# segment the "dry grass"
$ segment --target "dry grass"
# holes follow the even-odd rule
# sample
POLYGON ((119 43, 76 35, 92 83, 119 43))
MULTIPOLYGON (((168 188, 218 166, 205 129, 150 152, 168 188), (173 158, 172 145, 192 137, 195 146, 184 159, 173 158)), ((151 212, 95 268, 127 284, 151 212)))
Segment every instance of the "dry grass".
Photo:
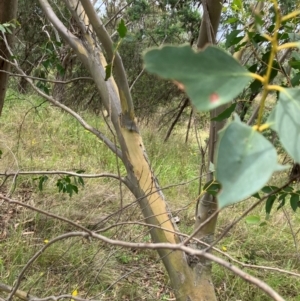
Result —
MULTIPOLYGON (((167 300, 173 297, 164 270, 156 253, 152 251, 126 250, 106 245, 100 242, 71 238, 52 246, 30 267, 23 281, 20 288, 40 297, 53 294, 70 293, 77 288, 80 296, 97 298, 103 300, 167 300)), ((1 120, 0 147, 3 153, 0 163, 0 170, 73 170, 84 169, 87 173, 116 172, 116 158, 95 138, 84 130, 70 117, 54 107, 44 104, 34 109, 42 101, 32 96, 21 97, 10 90, 1 120)), ((18 199, 31 205, 61 215, 86 227, 97 229, 120 222, 133 221, 143 221, 140 211, 130 193, 123 186, 122 191, 122 204, 119 184, 115 180, 107 179, 86 180, 84 188, 70 198, 67 194, 59 194, 55 185, 60 176, 53 176, 45 183, 43 191, 39 191, 36 177, 19 176, 15 183, 9 178, 1 188, 3 192, 11 194, 14 199, 18 199), (126 208, 120 211, 121 205, 126 208)), ((0 230, 0 280, 12 286, 25 263, 49 240, 65 232, 75 230, 72 226, 18 206, 7 205, 1 201, 0 230)), ((276 267, 300 272, 298 257, 287 218, 282 211, 274 212, 265 225, 250 225, 242 221, 225 236, 218 247, 242 262, 276 267)), ((187 146, 184 142, 185 131, 179 128, 166 144, 162 145, 161 135, 148 125, 142 131, 149 157, 163 187, 176 183, 186 182, 198 176, 200 159, 194 135, 187 146)), ((214 265, 214 279, 219 300, 264 301, 269 299, 255 288, 224 269, 214 265)), ((181 219, 180 228, 184 233, 191 233, 193 226, 194 204, 198 189, 198 180, 185 185, 174 186, 163 190, 171 207, 181 219)), ((265 270, 247 268, 248 272, 262 279, 279 291, 287 300, 294 301, 299 300, 300 282, 299 278, 265 270)), ((131 241, 151 241, 147 228, 139 225, 124 225, 117 227, 113 227, 102 233, 106 236, 131 241)), ((254 201, 249 200, 225 209, 220 215, 217 236, 254 201)), ((300 237, 299 225, 300 221, 299 214, 287 211, 298 241, 300 237)), ((83 111, 84 116, 95 126, 107 133, 104 121, 83 111)), ((262 221, 266 218, 262 205, 252 213, 260 216, 262 221)), ((271 180, 280 185, 286 175, 282 174, 271 180)), ((6 295, 0 292, 0 298, 6 295)), ((125 170, 121 167, 122 175, 125 170)))

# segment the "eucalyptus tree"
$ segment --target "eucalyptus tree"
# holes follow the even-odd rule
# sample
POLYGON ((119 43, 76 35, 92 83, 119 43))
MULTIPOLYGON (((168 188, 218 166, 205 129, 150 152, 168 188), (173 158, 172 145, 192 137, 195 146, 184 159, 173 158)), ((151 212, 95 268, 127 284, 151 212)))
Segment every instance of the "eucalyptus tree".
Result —
MULTIPOLYGON (((90 74, 101 100, 109 114, 115 141, 111 140, 99 129, 93 127, 74 111, 51 96, 46 89, 42 90, 35 86, 31 80, 27 79, 34 89, 50 102, 72 115, 82 126, 100 139, 122 162, 126 170, 126 175, 122 182, 132 193, 139 204, 145 220, 148 225, 154 243, 167 243, 157 250, 170 278, 177 300, 216 300, 215 292, 212 280, 210 256, 204 256, 214 242, 214 235, 219 209, 242 200, 255 193, 265 185, 275 171, 281 168, 277 163, 276 149, 259 133, 270 126, 278 133, 287 152, 299 163, 300 159, 297 150, 299 143, 294 144, 286 138, 288 129, 297 128, 299 122, 294 117, 299 110, 296 100, 299 90, 289 90, 282 87, 270 85, 273 60, 279 50, 297 46, 297 44, 278 44, 281 21, 292 19, 292 14, 282 18, 275 2, 276 25, 269 35, 264 36, 271 43, 271 47, 266 74, 260 75, 242 66, 226 52, 216 47, 207 45, 216 43, 223 1, 215 0, 205 1, 203 8, 203 17, 196 43, 198 52, 193 51, 190 46, 173 47, 167 46, 148 51, 144 57, 147 70, 175 82, 179 89, 184 90, 198 110, 209 111, 211 118, 208 161, 216 164, 216 176, 218 183, 218 196, 214 193, 203 193, 196 206, 195 231, 188 239, 183 238, 178 230, 149 161, 136 118, 135 111, 127 75, 120 55, 118 51, 121 41, 126 37, 128 29, 123 19, 119 22, 117 29, 118 37, 114 42, 90 0, 64 0, 70 19, 56 12, 53 6, 57 1, 39 0, 40 6, 48 21, 54 27, 60 38, 72 51, 90 74), (244 124, 237 117, 222 130, 227 116, 233 111, 230 103, 254 79, 260 81, 260 85, 264 88, 256 126, 252 128, 244 124), (264 102, 270 89, 282 92, 280 101, 269 123, 263 125, 264 102), (289 121, 284 111, 286 107, 293 118, 289 121), (175 246, 179 247, 171 252, 166 246, 175 246), (218 149, 216 145, 218 131, 219 136, 218 149), (251 180, 249 185, 248 176, 251 180)), ((215 183, 212 171, 208 174, 206 190, 215 183)), ((266 291, 276 300, 283 300, 280 296, 267 287, 266 291)), ((26 75, 14 59, 13 64, 19 74, 26 75)), ((297 139, 298 131, 293 131, 293 138, 297 139)), ((249 36, 243 44, 247 44, 251 37, 251 30, 249 36)), ((236 52, 235 57, 240 58, 240 52, 236 52)), ((164 3, 159 9, 165 10, 164 3)), ((246 281, 252 277, 245 276, 246 281)), ((238 0, 237 5, 243 5, 238 0)))
MULTIPOLYGON (((160 190, 154 173, 151 168, 135 117, 132 99, 126 75, 120 55, 114 51, 113 43, 101 20, 97 14, 90 0, 72 1, 65 1, 68 8, 80 31, 77 36, 70 32, 63 22, 55 12, 47 0, 39 0, 40 4, 46 16, 56 29, 66 44, 70 45, 92 76, 102 100, 110 116, 118 142, 119 148, 100 132, 87 127, 93 132, 121 159, 127 171, 127 175, 124 181, 139 203, 146 222, 150 225, 159 225, 164 228, 151 228, 151 235, 154 242, 180 243, 181 236, 176 234, 177 228, 173 221, 163 194, 160 190), (109 75, 108 62, 114 69, 114 77, 109 75)), ((203 261, 193 265, 190 256, 181 251, 171 252, 165 249, 157 250, 169 275, 172 285, 176 290, 177 300, 198 300, 204 297, 210 300, 215 300, 215 295, 209 269, 203 269, 203 261)), ((212 29, 202 22, 198 43, 199 48, 203 46, 210 41, 206 34, 212 30, 214 36, 217 29, 222 6, 219 1, 210 1, 209 6, 212 29)), ((125 35, 126 30, 122 25, 118 32, 121 38, 125 35)), ((53 103, 57 104, 56 100, 52 99, 53 103)))

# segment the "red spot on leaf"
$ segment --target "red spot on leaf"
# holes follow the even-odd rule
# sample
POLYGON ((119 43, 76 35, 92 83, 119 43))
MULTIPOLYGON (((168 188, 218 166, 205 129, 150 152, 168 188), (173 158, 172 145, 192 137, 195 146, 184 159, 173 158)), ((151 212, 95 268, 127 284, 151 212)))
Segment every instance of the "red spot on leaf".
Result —
POLYGON ((213 103, 215 103, 219 101, 220 99, 219 95, 216 93, 212 93, 209 98, 210 98, 210 102, 213 103))

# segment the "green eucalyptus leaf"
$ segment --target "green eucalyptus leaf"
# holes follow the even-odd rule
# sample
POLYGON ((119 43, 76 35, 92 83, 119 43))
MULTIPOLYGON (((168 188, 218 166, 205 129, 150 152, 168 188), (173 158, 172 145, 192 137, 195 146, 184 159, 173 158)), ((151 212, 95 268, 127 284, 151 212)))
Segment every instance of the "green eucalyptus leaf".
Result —
POLYGON ((281 194, 283 192, 293 192, 294 190, 295 189, 291 186, 288 186, 284 188, 281 190, 281 194))
POLYGON ((42 191, 43 190, 43 186, 44 182, 48 180, 48 176, 44 176, 46 175, 42 176, 41 175, 39 182, 39 190, 42 191))
POLYGON ((254 130, 240 121, 238 117, 235 120, 227 125, 223 130, 219 132, 219 139, 216 154, 216 179, 221 184, 222 188, 218 196, 219 206, 221 208, 239 202, 255 193, 265 185, 271 177, 277 166, 277 154, 273 145, 260 133, 254 130))
POLYGON ((238 20, 239 22, 239 19, 234 17, 230 17, 232 18, 228 18, 224 23, 232 24, 237 22, 238 20))
POLYGON ((292 68, 296 70, 300 70, 300 60, 296 60, 295 58, 291 58, 288 62, 288 63, 292 68))
POLYGON ((224 119, 228 119, 234 111, 236 107, 236 103, 233 103, 231 106, 226 109, 221 113, 217 116, 211 119, 213 121, 223 121, 224 119))
POLYGON ((12 34, 12 32, 9 27, 6 27, 6 31, 10 34, 12 34))
POLYGON ((274 122, 275 123, 272 127, 278 134, 281 143, 289 155, 298 163, 300 163, 300 88, 290 88, 285 90, 279 94, 279 100, 275 108, 274 115, 275 113, 274 122))
POLYGON ((278 199, 280 202, 279 206, 277 207, 277 211, 278 210, 284 206, 286 201, 286 198, 287 194, 284 194, 280 195, 278 199))
POLYGON ((123 19, 122 18, 118 26, 117 31, 119 34, 120 38, 124 38, 126 36, 127 32, 127 28, 123 19))
POLYGON ((220 184, 217 182, 213 180, 212 180, 208 182, 204 185, 203 190, 206 190, 207 193, 216 196, 220 189, 220 184))
POLYGON ((296 211, 299 206, 300 198, 299 199, 299 194, 293 193, 292 193, 290 198, 290 202, 291 208, 294 210, 292 211, 296 211))
POLYGON ((191 47, 187 46, 165 46, 147 51, 144 55, 145 68, 150 72, 158 75, 166 79, 174 80, 181 89, 185 90, 191 101, 196 108, 201 111, 207 111, 229 102, 241 92, 246 86, 251 78, 250 73, 233 58, 233 57, 223 50, 214 46, 208 46, 203 51, 195 52, 191 47))
POLYGON ((258 194, 260 193, 256 193, 251 196, 257 199, 261 199, 260 195, 258 194))
POLYGON ((294 77, 291 79, 291 83, 293 87, 298 86, 300 83, 300 72, 299 72, 297 73, 296 73, 294 77))
POLYGON ((294 42, 295 40, 296 42, 300 41, 300 34, 295 32, 291 33, 288 33, 288 38, 289 36, 290 40, 294 42))
POLYGON ((232 8, 236 10, 242 10, 243 5, 242 4, 242 0, 233 0, 232 3, 232 8))
POLYGON ((77 194, 78 194, 78 187, 76 185, 72 185, 72 187, 71 187, 73 191, 77 194))
POLYGON ((268 186, 265 186, 261 189, 264 193, 269 194, 279 189, 278 188, 278 187, 270 185, 266 185, 268 186))
POLYGON ((269 216, 274 203, 276 199, 276 195, 272 195, 267 198, 267 199, 265 208, 267 216, 269 216))
POLYGON ((243 38, 243 36, 238 37, 239 34, 243 32, 242 30, 233 30, 233 31, 229 33, 226 37, 226 41, 225 44, 226 48, 228 48, 239 43, 243 38))
POLYGON ((110 62, 109 64, 105 66, 105 72, 106 76, 105 77, 105 81, 106 81, 111 77, 112 71, 112 65, 110 62))
POLYGON ((250 215, 252 216, 247 216, 245 220, 247 224, 258 224, 260 221, 260 217, 255 215, 250 215))
POLYGON ((83 187, 84 185, 84 181, 82 177, 78 177, 78 183, 82 185, 83 187))

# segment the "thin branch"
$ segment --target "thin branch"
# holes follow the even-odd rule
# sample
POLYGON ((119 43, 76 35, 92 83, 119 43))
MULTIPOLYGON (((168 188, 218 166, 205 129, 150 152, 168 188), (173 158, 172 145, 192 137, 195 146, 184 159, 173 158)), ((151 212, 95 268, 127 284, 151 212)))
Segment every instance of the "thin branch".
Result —
MULTIPOLYGON (((31 300, 37 298, 33 296, 28 294, 27 292, 20 290, 16 290, 15 295, 17 297, 22 300, 27 301, 31 300)), ((9 293, 11 292, 13 288, 12 287, 7 285, 3 283, 0 283, 0 291, 3 291, 9 293)))
POLYGON ((65 81, 54 80, 42 78, 36 77, 31 76, 27 75, 18 74, 10 72, 4 70, 0 70, 0 72, 8 74, 11 76, 16 77, 24 77, 29 78, 33 80, 35 80, 47 82, 53 83, 66 84, 72 83, 72 82, 80 80, 94 80, 90 77, 80 77, 72 79, 65 81))
POLYGON ((145 69, 144 67, 134 80, 131 85, 129 89, 130 93, 132 89, 138 80, 143 74, 145 70, 145 69))
POLYGON ((25 171, 9 172, 1 173, 0 171, 0 176, 11 177, 9 176, 29 175, 67 175, 80 177, 85 178, 102 178, 104 177, 111 178, 119 180, 125 184, 127 184, 126 180, 125 179, 118 176, 119 175, 109 173, 91 174, 75 173, 77 172, 62 171, 56 170, 58 171, 25 171))
POLYGON ((266 283, 234 266, 230 263, 224 260, 202 250, 198 250, 178 244, 160 243, 134 243, 111 239, 93 232, 90 234, 86 232, 70 232, 65 234, 58 236, 50 241, 37 252, 35 254, 27 263, 23 268, 7 300, 10 301, 14 295, 20 285, 21 280, 24 276, 25 273, 33 262, 48 248, 53 244, 61 240, 73 237, 94 238, 100 240, 109 244, 123 247, 127 248, 146 249, 156 250, 161 249, 175 250, 179 250, 191 255, 196 256, 203 257, 216 263, 226 268, 246 281, 258 287, 274 300, 277 301, 284 301, 284 299, 266 283))
POLYGON ((120 13, 127 7, 133 3, 135 1, 130 1, 125 5, 106 22, 104 26, 106 27, 109 23, 117 17, 119 13, 120 13))
MULTIPOLYGON (((96 136, 106 144, 110 150, 111 150, 115 153, 121 158, 122 158, 122 154, 121 150, 116 147, 104 134, 89 124, 77 113, 68 107, 58 101, 51 96, 43 92, 38 88, 36 87, 31 79, 27 78, 26 74, 24 72, 19 66, 16 60, 14 60, 14 62, 7 60, 1 56, 0 57, 0 58, 8 62, 12 65, 17 69, 19 73, 25 76, 25 78, 35 91, 54 105, 60 108, 75 118, 86 130, 90 132, 96 136)), ((5 36, 3 36, 6 44, 8 46, 5 36)), ((10 48, 8 48, 11 55, 13 55, 10 48)))
POLYGON ((93 6, 90 0, 80 0, 85 12, 89 19, 91 25, 99 40, 102 44, 104 49, 107 54, 109 62, 110 60, 111 62, 114 56, 114 63, 115 69, 114 69, 116 76, 115 78, 117 86, 119 90, 123 96, 120 100, 125 102, 128 112, 133 115, 134 111, 133 103, 128 84, 126 73, 123 64, 122 60, 118 52, 114 52, 113 42, 110 37, 98 15, 93 6))
POLYGON ((260 204, 270 196, 279 192, 286 187, 295 180, 292 177, 287 183, 270 193, 265 196, 257 201, 244 212, 243 213, 239 218, 230 224, 216 240, 212 243, 210 247, 206 248, 206 252, 207 251, 213 246, 217 244, 229 231, 249 213, 253 210, 260 204))
MULTIPOLYGON (((194 230, 192 234, 181 243, 183 245, 187 245, 202 228, 217 216, 221 210, 220 209, 215 211, 214 210, 213 214, 212 214, 194 230)), ((210 246, 209 246, 205 249, 208 250, 209 250, 210 246)))
MULTIPOLYGON (((295 272, 290 271, 274 267, 257 265, 250 264, 244 263, 236 259, 228 254, 215 247, 212 247, 212 250, 217 252, 222 255, 228 258, 229 260, 238 264, 245 268, 261 269, 266 270, 273 271, 286 274, 300 278, 300 274, 295 272)), ((161 229, 184 237, 189 238, 189 235, 176 231, 172 231, 163 227, 157 225, 149 224, 137 221, 132 222, 128 221, 126 222, 122 222, 105 227, 94 232, 98 233, 101 232, 105 232, 109 230, 114 227, 116 227, 122 225, 138 225, 146 227, 153 227, 161 229)), ((202 244, 208 247, 210 246, 209 244, 203 241, 193 237, 192 240, 200 244, 202 244)))
MULTIPOLYGON (((93 235, 95 234, 97 239, 98 238, 103 236, 97 236, 97 232, 93 232, 86 228, 72 221, 54 214, 50 213, 21 202, 12 200, 6 197, 0 195, 0 198, 12 204, 17 204, 24 207, 31 209, 34 211, 44 214, 47 216, 66 222, 77 228, 82 230, 88 235, 94 237, 93 235)), ((227 254, 223 252, 218 249, 213 247, 213 249, 233 261, 244 267, 260 269, 271 270, 284 273, 295 276, 300 277, 300 275, 296 273, 276 268, 264 266, 260 266, 245 264, 236 260, 227 254)), ((126 224, 136 224, 141 225, 147 227, 155 227, 160 228, 164 230, 169 230, 160 226, 154 225, 150 225, 145 223, 139 222, 124 222, 122 223, 116 224, 107 228, 99 230, 102 231, 106 230, 112 227, 115 227, 126 224)), ((182 235, 190 239, 188 235, 175 231, 174 230, 174 234, 182 235)), ((193 239, 202 244, 209 246, 208 244, 204 242, 194 238, 193 239)), ((52 295, 48 300, 56 300, 52 295)), ((147 246, 150 244, 142 244, 143 246, 147 246)), ((183 245, 178 243, 179 248, 183 245)), ((153 244, 151 245, 155 246, 158 244, 153 244)), ((203 253, 205 251, 198 251, 203 253)), ((193 251, 194 249, 189 248, 193 251)), ((199 256, 204 256, 203 254, 199 256)), ((1 291, 1 285, 0 288, 1 291)), ((125 243, 127 242, 122 242, 125 243)), ((82 299, 77 299, 80 300, 82 299)))
POLYGON ((14 200, 0 194, 0 199, 1 199, 9 203, 10 204, 16 204, 23 207, 27 208, 34 211, 45 215, 67 223, 75 227, 76 228, 86 232, 86 233, 91 234, 92 232, 88 229, 68 219, 49 212, 32 206, 22 202, 14 200))
POLYGON ((300 259, 299 248, 298 249, 298 244, 295 232, 294 231, 291 223, 290 218, 287 211, 283 206, 282 209, 286 218, 287 221, 293 238, 295 249, 297 254, 298 260, 300 259))

